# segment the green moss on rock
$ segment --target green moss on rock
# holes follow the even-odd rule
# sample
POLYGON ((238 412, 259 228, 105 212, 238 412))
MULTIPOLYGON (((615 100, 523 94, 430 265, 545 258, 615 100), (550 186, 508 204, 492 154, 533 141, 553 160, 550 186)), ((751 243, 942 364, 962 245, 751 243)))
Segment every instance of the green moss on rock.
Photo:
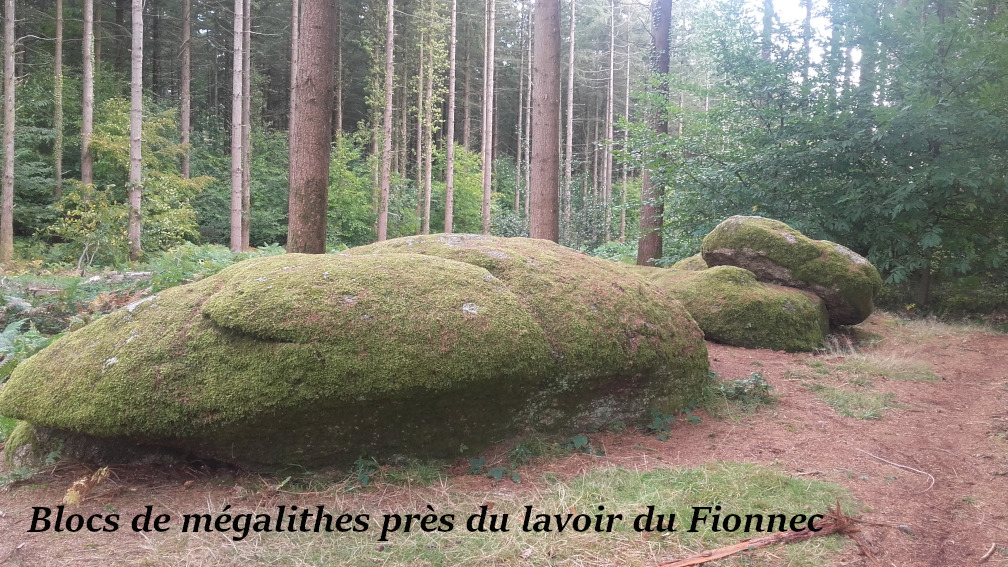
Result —
MULTIPOLYGON (((568 323, 547 325, 527 307, 531 300, 483 267, 437 256, 399 253, 368 255, 286 255, 254 259, 236 264, 209 278, 148 297, 65 336, 20 365, 0 393, 0 412, 83 442, 72 444, 100 454, 100 447, 150 446, 245 464, 322 464, 348 462, 362 455, 456 456, 462 443, 476 450, 529 426, 564 425, 587 415, 620 417, 697 388, 706 369, 706 348, 689 341, 690 328, 678 329, 675 315, 661 315, 658 305, 668 301, 644 281, 623 282, 644 307, 630 313, 655 312, 654 320, 630 318, 623 325, 629 356, 600 370, 557 355, 555 331, 568 323), (570 386, 567 396, 544 395, 544 384, 570 386), (620 397, 629 392, 638 394, 624 404, 620 397)), ((573 316, 569 324, 571 333, 594 329, 573 316)), ((577 353, 590 352, 592 339, 585 335, 577 353)), ((545 294, 553 284, 541 282, 545 294)))
POLYGON ((824 299, 832 324, 857 324, 867 318, 873 310, 873 299, 881 290, 882 281, 876 268, 864 258, 843 246, 832 242, 813 240, 782 222, 761 217, 733 216, 720 223, 703 241, 701 251, 703 258, 709 266, 730 265, 741 267, 753 272, 760 281, 811 291, 824 299))
POLYGON ((9 469, 28 468, 34 469, 44 465, 47 457, 60 449, 60 444, 38 430, 28 422, 20 421, 6 440, 3 452, 3 462, 9 469))
POLYGON ((829 320, 823 301, 813 294, 779 286, 759 283, 750 271, 731 266, 722 266, 700 271, 693 271, 653 268, 649 270, 649 278, 678 299, 694 318, 709 340, 734 346, 791 351, 809 351, 820 347, 829 329, 829 320))
POLYGON ((485 268, 507 286, 542 327, 548 339, 557 370, 543 386, 534 407, 558 409, 558 414, 577 415, 598 422, 621 406, 645 411, 659 399, 671 410, 682 406, 698 396, 708 367, 707 355, 702 333, 686 311, 675 300, 619 263, 595 258, 543 239, 507 238, 461 234, 400 238, 348 250, 352 254, 418 253, 461 261, 485 268))
POLYGON ((698 254, 685 258, 675 263, 670 268, 678 270, 686 270, 699 271, 708 269, 708 265, 703 259, 702 255, 698 253, 698 254))

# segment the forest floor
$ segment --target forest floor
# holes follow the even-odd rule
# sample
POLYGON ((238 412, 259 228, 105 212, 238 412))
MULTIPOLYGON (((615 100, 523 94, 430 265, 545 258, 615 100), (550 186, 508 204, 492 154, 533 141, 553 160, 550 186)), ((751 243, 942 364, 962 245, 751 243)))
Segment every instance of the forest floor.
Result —
MULTIPOLYGON (((593 452, 553 451, 515 467, 521 482, 474 474, 467 460, 426 472, 423 466, 361 468, 338 481, 317 477, 270 477, 201 465, 111 467, 109 478, 83 490, 83 503, 66 509, 66 514, 121 514, 120 530, 110 533, 29 533, 34 507, 59 505, 74 482, 95 470, 80 464, 61 464, 0 491, 0 565, 401 565, 652 565, 743 539, 742 533, 716 543, 679 540, 680 534, 643 534, 627 531, 610 540, 593 533, 554 534, 547 540, 500 533, 470 545, 470 533, 401 533, 380 544, 376 533, 331 535, 255 534, 236 542, 231 533, 221 533, 137 532, 126 528, 134 515, 153 505, 154 514, 218 513, 229 503, 237 510, 276 513, 277 506, 315 507, 381 516, 392 509, 427 514, 428 504, 439 513, 454 508, 520 511, 522 502, 568 502, 576 491, 606 493, 609 487, 597 475, 616 469, 640 476, 659 469, 694 470, 714 474, 728 463, 753 463, 811 486, 818 481, 839 486, 847 509, 860 520, 861 536, 874 558, 866 557, 858 546, 831 536, 836 545, 800 552, 797 560, 780 546, 711 565, 1008 565, 1008 335, 929 321, 904 321, 879 312, 849 335, 832 336, 832 348, 817 354, 797 354, 709 345, 711 368, 724 378, 744 378, 757 371, 773 388, 774 402, 749 408, 727 403, 695 411, 700 423, 675 422, 664 441, 645 429, 588 434, 593 452), (413 555, 395 554, 411 546, 413 555)), ((514 441, 484 453, 486 466, 507 465, 515 450, 514 441)), ((734 490, 727 485, 712 492, 716 496, 734 490)), ((698 500, 684 503, 690 506, 711 506, 698 500)))

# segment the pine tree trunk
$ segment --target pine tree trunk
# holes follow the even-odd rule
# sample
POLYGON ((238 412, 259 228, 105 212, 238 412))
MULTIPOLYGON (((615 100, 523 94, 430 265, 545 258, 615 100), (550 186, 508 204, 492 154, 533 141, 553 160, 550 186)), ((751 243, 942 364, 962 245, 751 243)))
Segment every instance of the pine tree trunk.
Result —
POLYGON ((93 52, 94 39, 93 26, 93 0, 85 0, 83 10, 84 23, 83 32, 82 100, 81 161, 81 180, 84 185, 93 184, 93 155, 90 149, 90 145, 93 132, 94 86, 94 64, 95 60, 93 52))
POLYGON ((615 0, 610 0, 610 33, 608 89, 606 111, 606 125, 604 153, 604 173, 603 196, 604 224, 604 240, 607 242, 611 240, 611 214, 613 157, 612 153, 613 131, 614 97, 614 84, 615 80, 614 71, 615 35, 615 0))
POLYGON ((495 43, 495 17, 496 5, 495 0, 488 0, 487 11, 487 24, 486 65, 484 69, 484 91, 483 95, 484 107, 482 129, 482 177, 483 197, 481 210, 482 214, 482 234, 490 234, 490 211, 492 170, 494 89, 495 43))
POLYGON ((522 4, 519 8, 520 12, 519 34, 519 49, 521 53, 521 60, 518 68, 519 76, 519 85, 518 89, 519 105, 518 123, 516 171, 513 205, 515 214, 520 211, 521 203, 521 189, 523 177, 523 140, 525 91, 524 86, 525 40, 525 22, 524 7, 522 4))
POLYGON ((336 73, 335 100, 334 104, 335 108, 334 129, 338 137, 343 132, 343 64, 342 41, 343 37, 342 22, 342 0, 336 0, 336 73))
MULTIPOLYGON (((640 231, 637 260, 637 265, 653 265, 655 260, 661 258, 663 253, 662 242, 662 234, 664 211, 664 190, 662 186, 652 183, 649 170, 645 169, 642 180, 642 202, 640 212, 640 231)), ((667 100, 668 94, 669 48, 669 36, 671 24, 672 0, 654 0, 652 7, 652 54, 654 71, 660 78, 659 95, 662 100, 667 100)), ((654 130, 660 135, 668 133, 668 120, 666 112, 659 110, 654 120, 654 130)))
POLYGON ((182 36, 181 55, 182 63, 180 88, 181 92, 180 131, 181 131, 180 140, 183 147, 181 166, 182 178, 189 179, 191 175, 190 168, 191 144, 191 74, 192 70, 191 49, 191 0, 184 0, 182 12, 182 36))
POLYGON ((463 90, 463 124, 461 145, 468 150, 470 149, 471 129, 471 107, 470 103, 471 95, 471 85, 470 81, 472 70, 470 63, 470 51, 468 37, 467 37, 464 63, 465 75, 463 90))
POLYGON ((242 74, 243 60, 244 0, 234 0, 232 72, 231 129, 231 189, 230 212, 230 249, 232 253, 242 252, 242 185, 243 179, 242 108, 243 98, 242 94, 243 82, 242 74))
POLYGON ((378 217, 377 240, 382 241, 387 240, 387 229, 390 187, 391 183, 391 156, 394 60, 394 12, 395 8, 393 0, 387 0, 387 10, 385 54, 385 72, 383 124, 383 144, 381 164, 380 187, 380 196, 378 217))
MULTIPOLYGON (((629 140, 630 81, 631 69, 630 47, 631 43, 631 36, 628 22, 627 44, 625 96, 625 101, 624 118, 627 124, 624 133, 624 149, 627 145, 629 140)), ((626 239, 626 219, 628 176, 629 163, 625 162, 622 168, 622 187, 619 242, 624 243, 626 239)))
POLYGON ((295 119, 296 111, 294 92, 297 81, 299 62, 300 11, 299 0, 291 0, 291 45, 290 68, 290 90, 289 95, 288 128, 289 131, 295 119))
POLYGON ((242 146, 242 184, 241 221, 241 250, 248 250, 250 246, 250 165, 251 143, 250 135, 251 75, 251 0, 243 0, 242 77, 242 122, 241 126, 242 146))
MULTIPOLYGON (((531 197, 530 199, 531 187, 531 158, 532 102, 533 85, 532 76, 533 41, 530 39, 526 61, 525 75, 528 86, 528 94, 525 109, 525 143, 524 147, 525 179, 524 212, 526 219, 529 218, 531 197)), ((534 19, 530 14, 529 27, 530 38, 531 39, 535 25, 534 19)))
POLYGON ((2 178, 2 189, 0 197, 0 264, 13 260, 14 255, 13 244, 13 190, 14 158, 15 94, 14 84, 15 12, 14 0, 5 0, 4 9, 4 75, 3 84, 4 106, 3 141, 4 149, 4 162, 2 178))
POLYGON ((535 127, 532 133, 530 231, 530 237, 559 241, 559 211, 558 202, 559 180, 559 130, 561 70, 560 61, 560 0, 542 0, 535 3, 535 11, 532 116, 535 127))
POLYGON ((423 148, 423 138, 424 78, 425 65, 424 48, 424 35, 422 30, 420 34, 417 83, 416 118, 415 159, 415 181, 414 185, 417 191, 416 214, 418 221, 416 228, 416 234, 420 234, 422 228, 423 196, 421 189, 423 181, 423 159, 424 155, 423 148))
POLYGON ((430 234, 430 211, 431 207, 433 151, 433 92, 434 70, 433 45, 429 51, 424 110, 425 151, 424 160, 424 177, 422 234, 430 234))
POLYGON ((133 0, 131 24, 132 29, 131 76, 130 144, 129 190, 128 195, 129 206, 128 239, 130 246, 130 260, 134 261, 138 260, 142 251, 141 241, 142 161, 141 151, 142 145, 142 121, 143 51, 144 28, 143 23, 143 0, 133 0))
POLYGON ((564 201, 563 224, 565 228, 565 241, 570 242, 571 205, 572 191, 573 137, 574 105, 575 41, 575 12, 576 0, 570 0, 570 7, 568 70, 567 85, 566 118, 565 162, 564 183, 564 201))
POLYGON ((64 140, 63 135, 63 77, 62 68, 63 28, 63 0, 56 0, 56 33, 54 59, 54 130, 55 136, 53 152, 54 156, 55 179, 54 198, 58 200, 62 195, 62 164, 64 140))
POLYGON ((296 113, 290 130, 289 217, 287 252, 324 253, 326 249, 326 229, 332 122, 334 48, 332 31, 335 7, 330 0, 305 0, 300 7, 304 18, 300 20, 298 52, 300 57, 293 96, 296 113))
POLYGON ((451 0, 451 14, 449 44, 449 68, 447 109, 445 147, 446 156, 445 165, 446 170, 445 189, 445 209, 444 232, 449 235, 453 230, 454 179, 455 121, 455 111, 456 99, 455 95, 456 81, 457 16, 457 0, 451 0))

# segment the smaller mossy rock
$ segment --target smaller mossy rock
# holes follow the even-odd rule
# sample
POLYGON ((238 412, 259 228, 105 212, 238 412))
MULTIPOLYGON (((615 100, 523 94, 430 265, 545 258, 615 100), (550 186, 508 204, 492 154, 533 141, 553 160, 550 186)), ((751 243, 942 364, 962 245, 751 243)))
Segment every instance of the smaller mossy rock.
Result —
POLYGON ((872 313, 874 297, 881 291, 882 281, 877 269, 863 257, 843 246, 829 241, 812 240, 783 222, 761 217, 747 216, 732 216, 721 223, 703 239, 701 251, 704 260, 712 267, 724 265, 737 266, 749 270, 761 281, 810 291, 825 300, 831 323, 839 325, 852 325, 862 322, 872 313))
POLYGON ((675 263, 670 268, 678 270, 686 270, 699 271, 708 269, 708 265, 703 259, 702 255, 698 253, 692 256, 683 259, 675 263))
POLYGON ((34 426, 21 420, 7 437, 2 456, 4 464, 10 469, 28 468, 36 469, 46 464, 47 459, 52 455, 56 455, 60 452, 61 444, 42 431, 38 431, 34 426))
POLYGON ((701 271, 678 270, 654 268, 649 270, 648 277, 679 300, 695 319, 709 340, 733 346, 791 351, 810 351, 820 347, 824 338, 829 331, 829 321, 824 302, 813 294, 794 289, 759 282, 750 271, 732 266, 720 266, 701 271))

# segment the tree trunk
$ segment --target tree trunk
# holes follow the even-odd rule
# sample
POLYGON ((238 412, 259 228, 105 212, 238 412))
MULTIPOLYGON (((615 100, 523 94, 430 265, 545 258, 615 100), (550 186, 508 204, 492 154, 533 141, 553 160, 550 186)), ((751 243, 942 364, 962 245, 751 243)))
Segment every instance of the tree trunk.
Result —
POLYGON ((342 25, 342 0, 336 0, 336 37, 335 41, 336 45, 336 72, 335 99, 334 104, 335 108, 334 129, 338 136, 341 135, 343 128, 343 64, 342 41, 343 34, 342 25))
POLYGON ((3 142, 4 146, 4 163, 2 179, 2 195, 0 195, 0 263, 11 261, 14 257, 13 242, 13 185, 14 161, 15 92, 14 85, 15 9, 14 0, 5 0, 4 11, 4 78, 3 82, 4 108, 3 142))
MULTIPOLYGON (((627 44, 625 98, 625 107, 624 118, 627 124, 624 133, 624 147, 626 148, 629 138, 630 83, 631 65, 630 51, 631 41, 631 36, 628 22, 627 44)), ((626 239, 626 216, 627 198, 628 178, 629 160, 623 164, 622 171, 622 187, 619 242, 623 243, 626 239)))
POLYGON ((559 213, 558 200, 559 178, 559 124, 561 71, 560 66, 560 0, 541 0, 535 4, 535 11, 532 114, 535 127, 532 133, 532 161, 530 166, 532 171, 530 221, 530 236, 559 242, 559 213))
POLYGON ((515 214, 520 211, 521 203, 521 190, 523 175, 523 141, 525 89, 524 86, 524 75, 523 71, 525 62, 525 21, 524 6, 520 4, 519 31, 519 49, 521 53, 521 60, 518 69, 519 78, 518 95, 519 108, 518 121, 516 172, 513 205, 515 214))
POLYGON ((94 47, 93 51, 95 60, 96 70, 100 70, 103 37, 104 33, 102 30, 102 2, 100 1, 93 11, 94 27, 94 47))
POLYGON ((763 7, 763 14, 761 38, 762 44, 762 50, 761 55, 763 60, 770 61, 772 52, 772 36, 774 12, 773 4, 772 0, 764 0, 763 7))
POLYGON ((64 141, 63 136, 63 77, 62 68, 63 28, 63 0, 56 0, 56 33, 54 59, 54 130, 55 137, 53 151, 54 155, 55 180, 54 198, 58 200, 62 195, 62 162, 64 141))
POLYGON ((535 25, 534 19, 530 14, 529 25, 530 40, 528 48, 528 56, 526 59, 526 80, 529 92, 527 98, 525 110, 525 135, 526 139, 524 148, 525 178, 524 212, 527 219, 530 213, 531 171, 531 155, 532 107, 532 91, 533 87, 532 72, 533 42, 531 38, 535 25))
POLYGON ((448 234, 452 233, 453 225, 454 177, 455 123, 455 109, 456 101, 455 97, 456 77, 457 13, 457 0, 451 0, 451 14, 449 44, 449 68, 447 109, 445 147, 446 156, 445 161, 446 174, 444 232, 448 234))
POLYGON ((161 9, 158 0, 145 0, 148 6, 151 17, 150 25, 151 35, 151 40, 147 50, 148 57, 151 76, 150 83, 150 92, 155 100, 160 100, 162 94, 161 81, 160 58, 159 48, 160 44, 160 17, 161 9))
POLYGON ((94 86, 94 64, 95 60, 93 52, 94 39, 93 28, 93 0, 85 0, 83 10, 84 14, 83 41, 82 93, 81 168, 81 180, 84 185, 93 184, 93 155, 90 149, 90 145, 93 132, 94 86))
POLYGON ((297 79, 293 94, 296 118, 291 125, 290 137, 289 206, 288 252, 311 253, 324 253, 326 248, 326 229, 332 121, 334 48, 332 31, 335 7, 330 0, 305 0, 300 7, 304 17, 299 34, 298 53, 306 56, 298 63, 297 79))
POLYGON ((299 45, 300 23, 300 13, 299 0, 291 0, 292 11, 291 16, 291 50, 290 73, 290 88, 288 118, 288 135, 296 116, 296 105, 294 93, 297 80, 297 76, 299 64, 299 45))
MULTIPOLYGON (((645 169, 642 180, 642 200, 640 212, 640 231, 637 260, 637 265, 653 265, 655 260, 662 258, 662 235, 664 208, 664 189, 661 184, 653 184, 649 170, 645 169)), ((669 50, 669 38, 671 23, 672 0, 654 0, 652 7, 652 59, 655 73, 660 77, 659 96, 661 100, 667 100, 668 94, 669 50)), ((654 119, 654 129, 659 135, 668 134, 668 122, 667 111, 660 109, 654 119)), ((659 107, 664 110, 665 105, 659 107)))
POLYGON ((433 93, 434 67, 433 44, 428 54, 428 67, 424 108, 424 123, 425 139, 424 172, 423 213, 422 234, 430 234, 430 216, 432 185, 432 178, 433 130, 433 93))
POLYGON ((573 133, 574 103, 575 41, 575 12, 576 0, 570 0, 570 9, 568 68, 566 110, 565 170, 564 177, 564 210, 563 215, 565 231, 565 241, 570 242, 571 205, 572 193, 573 133))
POLYGON ((241 250, 248 250, 250 246, 250 164, 251 142, 250 136, 251 86, 251 0, 243 0, 242 77, 242 122, 241 126, 242 146, 242 184, 241 219, 241 250))
POLYGON ((243 98, 242 94, 243 82, 242 72, 243 66, 244 12, 244 0, 234 0, 232 71, 231 131, 231 189, 230 212, 230 249, 232 253, 242 252, 242 203, 243 161, 242 110, 243 98))
POLYGON ((470 63, 470 44, 467 37, 464 63, 465 75, 463 90, 463 123, 461 144, 465 149, 470 149, 471 129, 471 108, 470 104, 471 94, 471 85, 470 81, 472 70, 470 63))
POLYGON ((143 17, 143 0, 133 0, 131 24, 132 29, 131 72, 130 142, 129 190, 128 195, 129 206, 128 237, 130 248, 130 260, 137 261, 142 251, 141 241, 142 161, 141 151, 142 145, 142 122, 143 100, 142 96, 143 78, 143 40, 144 36, 143 17))
POLYGON ((482 129, 482 154, 483 158, 482 169, 483 188, 482 213, 482 234, 490 234, 490 213, 492 168, 494 91, 495 41, 495 17, 496 5, 495 0, 488 0, 487 11, 487 24, 486 65, 484 71, 484 91, 483 95, 484 107, 482 129))
POLYGON ((182 63, 180 88, 181 94, 180 129, 181 133, 180 140, 183 147, 183 154, 181 160, 181 170, 183 178, 190 179, 191 133, 191 74, 192 70, 191 49, 191 0, 184 0, 182 11, 182 36, 181 55, 182 63))
POLYGON ((394 56, 394 12, 395 8, 393 0, 387 0, 387 9, 385 55, 385 72, 383 126, 383 143, 380 180, 380 196, 378 217, 377 240, 382 241, 387 240, 387 229, 390 187, 391 183, 391 159, 393 91, 394 56))
POLYGON ((423 212, 423 194, 421 190, 423 179, 423 160, 424 156, 423 145, 424 87, 425 56, 424 32, 420 31, 417 83, 416 118, 415 159, 415 187, 417 191, 416 214, 418 221, 416 228, 416 234, 420 234, 422 226, 423 212))
POLYGON ((610 0, 610 25, 609 74, 606 113, 606 125, 604 153, 604 173, 603 196, 604 224, 604 240, 608 243, 611 239, 610 219, 611 215, 612 179, 613 158, 612 153, 613 131, 614 97, 614 84, 615 80, 614 71, 615 35, 615 0, 610 0))

